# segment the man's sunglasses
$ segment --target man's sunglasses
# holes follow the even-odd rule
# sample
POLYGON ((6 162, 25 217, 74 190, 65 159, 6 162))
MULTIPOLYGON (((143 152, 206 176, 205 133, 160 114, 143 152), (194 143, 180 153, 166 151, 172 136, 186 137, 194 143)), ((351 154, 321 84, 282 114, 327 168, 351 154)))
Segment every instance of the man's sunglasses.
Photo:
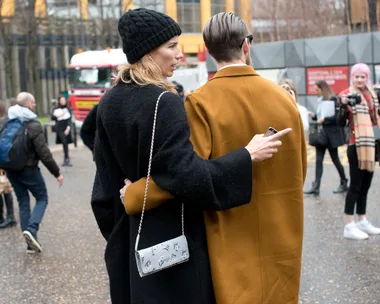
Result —
POLYGON ((254 36, 253 35, 249 35, 247 36, 243 39, 243 40, 240 45, 240 48, 242 48, 243 44, 246 39, 248 39, 249 43, 250 44, 251 44, 254 38, 254 36))

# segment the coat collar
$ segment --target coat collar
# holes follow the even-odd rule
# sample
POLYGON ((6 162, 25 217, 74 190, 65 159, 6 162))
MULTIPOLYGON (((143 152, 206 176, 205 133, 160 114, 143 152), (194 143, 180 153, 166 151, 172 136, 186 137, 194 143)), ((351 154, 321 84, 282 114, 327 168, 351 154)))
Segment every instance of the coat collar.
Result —
POLYGON ((248 76, 259 76, 259 74, 254 70, 252 66, 234 66, 219 70, 210 81, 214 79, 228 77, 248 76))

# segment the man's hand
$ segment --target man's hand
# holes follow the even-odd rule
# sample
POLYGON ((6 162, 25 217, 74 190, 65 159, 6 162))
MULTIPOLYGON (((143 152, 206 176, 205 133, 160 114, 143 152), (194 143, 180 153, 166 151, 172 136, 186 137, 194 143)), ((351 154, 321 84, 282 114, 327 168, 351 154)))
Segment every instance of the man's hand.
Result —
POLYGON ((64 178, 61 174, 57 179, 59 187, 62 187, 64 179, 64 178))
POLYGON ((324 118, 320 118, 317 122, 319 124, 323 124, 324 120, 324 118))
POLYGON ((120 189, 120 198, 123 205, 124 205, 124 200, 125 192, 128 186, 129 186, 133 183, 130 180, 126 179, 124 181, 125 185, 124 187, 120 189))
POLYGON ((286 129, 282 130, 275 134, 270 136, 264 136, 264 134, 259 134, 254 136, 250 142, 246 147, 251 156, 251 160, 254 162, 260 162, 270 158, 278 151, 277 147, 281 146, 282 142, 279 140, 282 136, 287 134, 292 131, 291 127, 286 129))

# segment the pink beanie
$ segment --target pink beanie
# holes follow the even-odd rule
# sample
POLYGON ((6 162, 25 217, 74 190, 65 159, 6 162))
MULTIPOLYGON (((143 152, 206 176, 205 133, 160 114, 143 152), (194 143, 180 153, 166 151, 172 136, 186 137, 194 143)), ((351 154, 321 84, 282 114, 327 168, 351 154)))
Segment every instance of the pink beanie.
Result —
POLYGON ((357 73, 363 73, 367 75, 367 86, 371 86, 371 75, 370 71, 369 66, 363 63, 356 63, 351 69, 351 82, 352 84, 353 75, 357 73))

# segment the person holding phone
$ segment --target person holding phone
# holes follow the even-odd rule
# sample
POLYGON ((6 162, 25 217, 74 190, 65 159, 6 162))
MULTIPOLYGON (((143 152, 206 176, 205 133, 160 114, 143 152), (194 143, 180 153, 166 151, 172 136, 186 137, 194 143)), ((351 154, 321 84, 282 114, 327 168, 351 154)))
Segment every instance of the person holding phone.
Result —
MULTIPOLYGON (((258 128, 247 129, 255 125, 252 121, 236 143, 212 159, 205 159, 196 153, 190 139, 190 130, 183 101, 168 78, 172 76, 183 56, 179 48, 180 27, 170 16, 149 9, 139 8, 125 13, 118 22, 118 28, 128 63, 119 67, 113 86, 101 99, 96 113, 96 131, 94 151, 97 172, 95 178, 91 203, 98 225, 107 242, 105 257, 110 283, 111 299, 113 304, 136 303, 181 303, 183 298, 187 303, 214 303, 214 298, 203 218, 203 210, 228 210, 250 203, 253 184, 252 173, 253 165, 272 159, 280 153, 282 141, 294 141, 294 135, 284 122, 275 126, 282 129, 276 134, 268 137, 262 136, 268 126, 263 124, 258 128), (119 192, 125 178, 135 181, 147 176, 148 167, 159 186, 174 193, 178 198, 145 213, 144 229, 140 240, 141 248, 157 244, 177 236, 183 218, 185 223, 184 232, 188 245, 190 261, 141 279, 136 266, 135 254, 136 238, 141 217, 127 215, 121 202, 119 192), (155 124, 154 143, 152 151, 153 123, 155 124), (182 211, 180 201, 184 203, 184 214, 182 211)), ((248 49, 248 38, 243 34, 244 51, 248 49)), ((224 139, 229 140, 231 134, 222 134, 224 139)), ((284 114, 292 118, 292 112, 284 114)), ((153 187, 149 185, 149 197, 153 187)), ((299 127, 295 121, 291 126, 299 127)), ((270 120, 266 123, 273 123, 277 120, 270 120)))
MULTIPOLYGON (((268 127, 279 130, 291 128, 292 132, 282 137, 282 145, 274 156, 262 162, 252 163, 252 195, 248 204, 226 210, 212 210, 208 207, 202 214, 206 232, 207 248, 216 303, 272 303, 281 304, 298 302, 302 251, 303 227, 303 184, 305 179, 307 165, 305 140, 302 122, 292 97, 276 84, 261 77, 251 66, 251 44, 254 38, 241 18, 232 13, 218 13, 206 23, 203 34, 207 49, 217 62, 218 70, 214 77, 203 86, 186 97, 185 105, 186 112, 191 131, 190 138, 195 151, 202 159, 215 160, 241 146, 254 134, 265 139, 276 138, 281 132, 264 138, 262 133, 274 131, 268 127), (293 175, 289 178, 289 171, 293 175)), ((179 206, 190 199, 189 206, 203 203, 191 197, 188 187, 182 187, 180 191, 163 180, 159 174, 152 172, 146 206, 152 216, 161 209, 179 206)), ((132 219, 140 215, 145 189, 146 178, 142 178, 123 188, 125 209, 132 219)), ((230 181, 225 186, 226 194, 235 184, 227 173, 220 182, 230 181)), ((187 179, 191 180, 193 176, 190 171, 187 179)), ((240 191, 246 192, 244 185, 240 191)), ((204 184, 201 178, 197 183, 204 184)), ((202 302, 188 301, 195 304, 202 302)))

